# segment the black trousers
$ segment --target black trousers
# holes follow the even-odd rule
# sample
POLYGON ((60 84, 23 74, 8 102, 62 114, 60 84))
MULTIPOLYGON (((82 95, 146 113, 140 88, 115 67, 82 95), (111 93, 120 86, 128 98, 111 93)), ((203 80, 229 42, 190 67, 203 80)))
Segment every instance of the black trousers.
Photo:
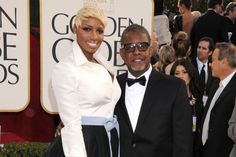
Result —
MULTIPOLYGON (((85 145, 87 154, 87 157, 111 157, 110 154, 109 141, 107 133, 104 127, 102 126, 94 126, 82 125, 82 129, 84 140, 85 145)), ((49 146, 45 157, 65 157, 63 150, 61 136, 57 136, 49 146)), ((113 157, 118 157, 118 153, 119 141, 117 132, 115 128, 111 130, 111 139, 112 153, 113 157)))

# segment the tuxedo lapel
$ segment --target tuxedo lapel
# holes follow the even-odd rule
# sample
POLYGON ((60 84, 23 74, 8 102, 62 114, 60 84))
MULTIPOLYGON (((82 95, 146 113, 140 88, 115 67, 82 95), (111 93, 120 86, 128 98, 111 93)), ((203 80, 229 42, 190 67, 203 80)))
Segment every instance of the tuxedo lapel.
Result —
POLYGON ((126 91, 125 93, 126 89, 125 91, 126 87, 126 80, 128 75, 127 74, 127 73, 123 75, 122 79, 119 80, 120 85, 122 92, 120 100, 122 102, 117 105, 120 105, 120 109, 122 110, 121 112, 122 116, 125 120, 125 121, 128 125, 130 130, 132 130, 133 131, 131 123, 129 117, 125 102, 125 95, 126 91))
POLYGON ((141 125, 142 127, 142 124, 147 114, 151 108, 152 104, 152 100, 154 96, 155 97, 157 93, 154 91, 154 86, 156 90, 156 85, 157 84, 153 85, 154 82, 157 83, 159 78, 160 78, 159 75, 161 75, 157 72, 153 70, 152 71, 150 75, 146 89, 143 100, 141 108, 138 119, 137 125, 135 130, 137 130, 141 125))

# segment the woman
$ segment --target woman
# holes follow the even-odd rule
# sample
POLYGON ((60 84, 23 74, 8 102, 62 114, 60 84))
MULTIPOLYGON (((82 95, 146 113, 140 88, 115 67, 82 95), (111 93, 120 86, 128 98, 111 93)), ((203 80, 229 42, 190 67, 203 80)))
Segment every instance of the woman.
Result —
MULTIPOLYGON (((173 60, 187 59, 189 57, 191 48, 189 36, 184 31, 180 31, 176 34, 175 35, 173 39, 172 46, 173 46, 175 59, 173 60)), ((172 62, 172 63, 166 66, 165 70, 165 74, 169 75, 170 73, 170 71, 174 62, 172 62)))
POLYGON ((174 33, 177 33, 179 31, 183 31, 187 33, 189 36, 192 28, 194 17, 191 12, 191 0, 178 0, 178 6, 180 15, 175 16, 174 21, 174 33))
POLYGON ((101 9, 94 7, 84 7, 78 11, 75 20, 73 31, 76 35, 76 41, 73 42, 72 47, 72 52, 63 60, 59 62, 54 69, 52 75, 52 86, 56 99, 60 117, 64 125, 61 131, 61 136, 57 137, 55 141, 49 146, 48 156, 65 157, 117 157, 119 152, 118 149, 118 128, 116 119, 113 115, 114 107, 120 96, 121 91, 115 76, 113 72, 106 69, 110 69, 104 59, 101 58, 97 52, 104 38, 104 30, 107 22, 106 17, 101 9))
POLYGON ((174 61, 175 57, 174 59, 174 51, 173 47, 172 47, 169 45, 165 45, 161 47, 158 54, 159 54, 159 61, 152 66, 158 71, 165 73, 166 66, 170 64, 174 61))
POLYGON ((192 110, 193 125, 192 130, 194 133, 194 142, 196 142, 196 133, 194 132, 198 131, 201 121, 201 120, 203 109, 202 94, 199 88, 198 82, 199 82, 197 74, 197 71, 190 61, 185 59, 180 59, 182 60, 177 60, 173 65, 171 70, 170 75, 180 78, 184 80, 187 88, 187 92, 192 110))

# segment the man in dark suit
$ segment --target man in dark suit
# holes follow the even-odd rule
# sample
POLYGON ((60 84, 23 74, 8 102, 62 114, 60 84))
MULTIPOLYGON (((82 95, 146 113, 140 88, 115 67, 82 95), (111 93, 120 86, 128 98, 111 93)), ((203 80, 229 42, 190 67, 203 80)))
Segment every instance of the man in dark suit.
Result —
POLYGON ((223 0, 208 0, 208 9, 206 13, 205 13, 201 16, 198 19, 193 25, 190 36, 192 47, 192 49, 191 58, 194 59, 197 57, 196 52, 199 40, 200 40, 200 38, 207 36, 212 38, 215 43, 218 42, 227 42, 228 40, 228 33, 226 29, 225 28, 226 26, 225 19, 227 19, 219 14, 223 12, 222 11, 223 0))
POLYGON ((203 121, 201 129, 201 136, 202 146, 201 157, 228 157, 233 145, 233 141, 227 136, 228 122, 231 116, 234 107, 234 103, 236 95, 236 47, 231 43, 217 43, 214 51, 212 57, 212 62, 211 66, 212 70, 212 75, 220 79, 220 83, 216 84, 213 88, 212 92, 209 95, 203 115, 203 121))
POLYGON ((236 16, 236 2, 231 2, 226 6, 225 11, 225 16, 226 18, 227 16, 226 21, 228 28, 228 36, 230 41, 235 45, 236 45, 236 22, 235 24, 236 16))
POLYGON ((214 41, 209 37, 204 37, 199 40, 199 41, 197 49, 197 56, 193 61, 192 59, 192 64, 195 66, 198 71, 198 75, 200 79, 200 83, 199 84, 201 88, 203 94, 203 98, 204 106, 212 85, 213 80, 217 78, 212 77, 212 72, 210 67, 209 66, 209 65, 211 61, 211 57, 215 47, 214 41))
POLYGON ((235 157, 236 155, 236 98, 235 100, 235 104, 231 117, 229 121, 228 134, 229 137, 234 141, 234 145, 232 149, 229 157, 235 157))
POLYGON ((116 106, 115 113, 117 115, 120 128, 121 157, 191 157, 193 144, 192 137, 192 122, 191 111, 184 82, 182 80, 162 74, 152 69, 150 63, 150 59, 152 51, 152 47, 150 47, 150 36, 147 30, 143 27, 137 24, 133 24, 126 28, 123 33, 121 39, 121 45, 120 54, 128 68, 128 72, 117 77, 122 90, 122 95, 116 106))

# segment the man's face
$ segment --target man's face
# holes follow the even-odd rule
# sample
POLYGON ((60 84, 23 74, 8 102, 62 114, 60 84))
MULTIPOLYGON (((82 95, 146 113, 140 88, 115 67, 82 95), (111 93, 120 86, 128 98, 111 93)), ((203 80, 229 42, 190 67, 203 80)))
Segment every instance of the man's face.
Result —
POLYGON ((152 48, 148 45, 151 43, 149 43, 147 35, 145 33, 137 32, 129 32, 129 33, 125 35, 122 48, 120 50, 120 54, 121 56, 128 68, 131 73, 132 74, 136 77, 140 76, 145 72, 146 72, 150 65, 150 60, 152 53, 152 48))
POLYGON ((219 78, 220 78, 222 70, 221 68, 222 66, 222 61, 218 59, 219 54, 219 50, 220 49, 216 48, 213 53, 212 58, 212 63, 210 64, 212 71, 212 76, 219 78))
POLYGON ((231 20, 235 20, 236 18, 236 7, 233 7, 235 8, 231 11, 229 11, 229 16, 233 19, 231 20))
POLYGON ((176 68, 175 73, 174 75, 179 78, 180 78, 185 81, 186 86, 190 86, 189 85, 191 79, 189 75, 189 74, 184 66, 180 65, 179 64, 176 68))
POLYGON ((200 41, 197 48, 197 56, 199 60, 205 63, 207 61, 209 57, 212 53, 213 52, 209 50, 209 42, 207 41, 200 41))
POLYGON ((217 4, 215 9, 218 14, 222 15, 223 13, 223 8, 222 10, 223 6, 223 1, 221 4, 217 4))

